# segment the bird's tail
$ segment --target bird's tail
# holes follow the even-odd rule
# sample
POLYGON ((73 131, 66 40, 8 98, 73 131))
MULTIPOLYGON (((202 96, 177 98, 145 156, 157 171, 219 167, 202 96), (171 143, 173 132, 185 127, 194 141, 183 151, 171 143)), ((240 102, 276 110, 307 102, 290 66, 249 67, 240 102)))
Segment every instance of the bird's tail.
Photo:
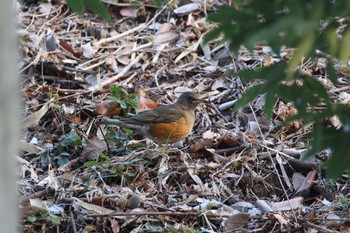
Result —
POLYGON ((123 128, 128 128, 134 130, 142 131, 142 126, 129 123, 122 120, 119 120, 115 119, 115 120, 110 119, 103 119, 98 122, 95 123, 98 125, 115 125, 119 126, 123 128))

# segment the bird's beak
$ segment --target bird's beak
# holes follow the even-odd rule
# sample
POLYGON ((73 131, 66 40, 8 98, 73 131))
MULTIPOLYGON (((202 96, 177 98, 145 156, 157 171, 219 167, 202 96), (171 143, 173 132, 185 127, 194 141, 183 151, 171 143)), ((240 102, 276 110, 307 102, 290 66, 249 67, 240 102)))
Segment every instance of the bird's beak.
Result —
POLYGON ((202 103, 206 103, 209 102, 203 99, 196 99, 193 101, 197 104, 202 103))

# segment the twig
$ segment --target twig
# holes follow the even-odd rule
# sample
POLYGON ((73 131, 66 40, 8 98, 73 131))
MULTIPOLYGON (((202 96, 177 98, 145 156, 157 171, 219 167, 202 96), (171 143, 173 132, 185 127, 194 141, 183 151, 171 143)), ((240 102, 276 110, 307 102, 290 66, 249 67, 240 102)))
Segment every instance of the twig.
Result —
POLYGON ((240 151, 248 147, 243 145, 242 145, 240 146, 235 147, 224 149, 216 150, 215 153, 222 155, 228 154, 232 154, 232 153, 240 151))
POLYGON ((74 216, 72 210, 68 211, 70 212, 70 217, 71 223, 73 230, 74 233, 77 233, 76 225, 74 220, 74 216))
POLYGON ((146 26, 145 24, 140 24, 140 25, 136 27, 131 29, 128 31, 122 33, 115 36, 103 39, 100 40, 92 44, 95 46, 98 47, 103 44, 106 43, 108 43, 116 40, 134 32, 139 30, 143 30, 146 26))
POLYGON ((54 189, 50 188, 46 188, 48 189, 44 189, 36 192, 28 196, 24 197, 23 196, 20 200, 21 203, 25 203, 29 201, 31 199, 39 198, 43 196, 54 192, 54 189))
POLYGON ((232 214, 220 214, 208 213, 188 212, 149 212, 145 211, 147 212, 137 212, 131 213, 121 212, 117 212, 110 214, 91 214, 86 216, 91 217, 102 217, 121 216, 144 216, 148 215, 163 216, 199 216, 203 214, 204 214, 208 217, 223 217, 227 218, 233 216, 232 214))
POLYGON ((330 232, 329 233, 335 232, 319 225, 311 223, 312 222, 307 222, 306 224, 310 230, 311 226, 312 228, 316 228, 319 232, 326 233, 330 232))
POLYGON ((96 91, 105 86, 110 84, 114 82, 125 75, 136 63, 138 63, 141 58, 143 54, 141 54, 137 57, 129 64, 118 74, 107 80, 103 82, 102 82, 100 86, 97 85, 92 88, 93 91, 96 91))

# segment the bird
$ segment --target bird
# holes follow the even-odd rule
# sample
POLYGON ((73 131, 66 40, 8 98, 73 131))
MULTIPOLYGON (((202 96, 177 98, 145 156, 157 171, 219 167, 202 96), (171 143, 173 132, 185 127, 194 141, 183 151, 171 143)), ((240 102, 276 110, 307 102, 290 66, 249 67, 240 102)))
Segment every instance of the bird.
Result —
POLYGON ((195 110, 198 104, 207 102, 205 100, 199 98, 197 93, 193 92, 183 92, 174 103, 167 105, 162 105, 155 109, 142 111, 130 117, 121 118, 117 121, 109 119, 110 120, 102 120, 97 124, 110 125, 118 125, 121 127, 131 129, 145 137, 149 138, 159 144, 174 143, 184 140, 189 134, 194 126, 195 118, 195 110))

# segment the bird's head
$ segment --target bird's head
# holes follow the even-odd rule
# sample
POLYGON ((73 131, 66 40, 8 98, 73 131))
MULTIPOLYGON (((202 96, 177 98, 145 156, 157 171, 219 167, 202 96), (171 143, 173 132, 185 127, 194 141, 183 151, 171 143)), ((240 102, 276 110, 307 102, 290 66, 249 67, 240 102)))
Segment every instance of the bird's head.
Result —
POLYGON ((180 105, 182 108, 191 110, 196 108, 199 103, 203 103, 207 102, 206 100, 202 99, 200 99, 198 94, 193 92, 183 92, 178 98, 176 102, 176 104, 180 105))

